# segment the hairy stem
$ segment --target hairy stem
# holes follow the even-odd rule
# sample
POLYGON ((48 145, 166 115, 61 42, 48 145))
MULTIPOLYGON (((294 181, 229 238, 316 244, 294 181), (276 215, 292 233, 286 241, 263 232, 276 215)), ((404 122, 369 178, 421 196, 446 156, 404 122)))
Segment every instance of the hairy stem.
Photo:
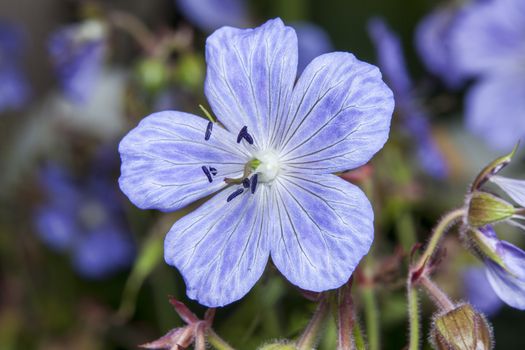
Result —
POLYGON ((416 265, 415 266, 415 270, 420 270, 431 257, 434 253, 442 237, 447 231, 450 227, 463 217, 465 213, 465 208, 460 208, 452 211, 445 215, 438 223, 433 232, 429 242, 424 252, 420 257, 416 265))
POLYGON ((358 322, 354 322, 353 332, 353 336, 356 350, 366 350, 366 347, 361 328, 358 322))
POLYGON ((313 348, 318 339, 318 335, 325 322, 328 311, 328 304, 325 298, 322 298, 317 307, 312 318, 304 331, 298 340, 296 345, 298 350, 309 350, 313 348))
POLYGON ((217 350, 236 350, 232 347, 218 335, 211 329, 209 329, 207 333, 207 339, 210 344, 217 350))
POLYGON ((417 291, 415 287, 409 282, 407 287, 408 291, 408 302, 409 324, 409 341, 408 350, 418 350, 420 343, 420 325, 419 304, 417 291))
POLYGON ((370 285, 364 284, 361 290, 362 295, 365 318, 366 331, 367 335, 369 350, 378 350, 380 342, 379 321, 379 314, 374 288, 370 285))
POLYGON ((419 283, 425 288, 428 293, 436 303, 440 309, 448 312, 454 310, 454 304, 450 300, 446 294, 432 281, 425 274, 418 279, 418 283, 419 283))
POLYGON ((353 330, 354 318, 353 301, 351 293, 351 284, 348 284, 339 289, 338 294, 338 315, 337 319, 338 337, 338 341, 337 350, 353 350, 353 339, 352 334, 353 330))

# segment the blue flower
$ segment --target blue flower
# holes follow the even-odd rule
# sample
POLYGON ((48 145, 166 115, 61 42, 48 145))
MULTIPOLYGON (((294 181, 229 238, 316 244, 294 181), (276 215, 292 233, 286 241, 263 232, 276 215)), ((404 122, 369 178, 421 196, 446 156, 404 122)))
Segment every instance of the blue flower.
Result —
POLYGON ((461 73, 456 66, 452 51, 452 37, 456 23, 460 20, 463 13, 468 5, 459 5, 454 3, 446 6, 439 7, 421 20, 417 27, 415 37, 415 45, 420 57, 428 70, 433 74, 442 79, 445 84, 451 88, 457 88, 464 82, 465 78, 461 73))
POLYGON ((413 84, 407 71, 400 41, 398 37, 393 33, 390 30, 382 20, 378 19, 372 19, 369 24, 369 32, 377 51, 378 61, 379 65, 395 95, 397 109, 402 119, 403 125, 406 130, 413 139, 417 146, 417 157, 422 168, 425 172, 434 177, 440 179, 448 176, 448 167, 447 163, 435 142, 431 133, 428 117, 423 109, 419 106, 415 100, 413 84))
POLYGON ((296 32, 298 40, 298 50, 299 54, 298 59, 298 73, 302 72, 307 65, 315 58, 320 55, 333 51, 333 46, 329 36, 323 28, 312 23, 308 22, 296 22, 292 24, 292 26, 296 32))
POLYGON ((96 174, 90 178, 84 186, 77 184, 66 170, 56 165, 48 165, 41 173, 40 179, 47 201, 40 205, 35 214, 35 222, 37 234, 46 245, 55 251, 70 253, 74 267, 82 276, 93 279, 103 278, 129 265, 134 257, 134 247, 129 233, 122 221, 122 214, 117 194, 110 182, 105 181, 103 176, 96 174))
POLYGON ((498 312, 503 305, 502 301, 494 291, 489 282, 486 275, 485 269, 478 267, 470 267, 463 272, 463 279, 466 297, 469 303, 478 311, 490 317, 498 312))
POLYGON ((481 242, 482 251, 489 252, 484 259, 486 270, 486 276, 495 293, 507 304, 513 307, 521 310, 525 310, 525 252, 519 248, 506 241, 499 240, 492 226, 488 225, 474 232, 478 242, 481 242))
POLYGON ((174 211, 211 194, 218 193, 197 209, 175 223, 165 239, 165 261, 181 271, 186 283, 188 296, 207 306, 221 306, 240 299, 251 289, 263 272, 270 256, 274 264, 290 282, 305 290, 322 291, 339 287, 347 281, 360 260, 368 251, 373 239, 373 212, 369 201, 360 189, 332 174, 364 165, 387 141, 394 102, 391 91, 383 82, 378 68, 358 60, 351 53, 335 52, 319 56, 311 62, 297 81, 298 50, 296 32, 277 18, 255 29, 221 28, 208 38, 206 45, 207 75, 205 85, 206 96, 220 123, 212 123, 190 114, 174 111, 159 112, 148 116, 122 140, 119 148, 122 160, 120 187, 133 203, 141 208, 174 211))
POLYGON ((482 137, 493 147, 497 149, 510 148, 521 138, 525 136, 525 54, 525 3, 521 0, 492 0, 490 1, 477 1, 468 8, 454 27, 452 38, 452 51, 458 70, 464 75, 477 78, 475 84, 470 90, 466 98, 466 125, 474 133, 482 137))
POLYGON ((0 22, 0 112, 7 110, 13 110, 21 108, 29 99, 30 91, 26 78, 19 65, 23 55, 23 35, 20 28, 13 24, 4 22, 0 22))
POLYGON ((106 28, 104 23, 94 20, 89 20, 84 22, 63 27, 52 34, 49 40, 48 45, 49 52, 64 95, 72 102, 78 104, 84 104, 89 100, 93 93, 98 80, 100 78, 105 51, 106 28))
POLYGON ((247 5, 245 0, 176 0, 179 9, 186 18, 203 31, 207 32, 211 32, 222 26, 247 27, 249 20, 247 5))

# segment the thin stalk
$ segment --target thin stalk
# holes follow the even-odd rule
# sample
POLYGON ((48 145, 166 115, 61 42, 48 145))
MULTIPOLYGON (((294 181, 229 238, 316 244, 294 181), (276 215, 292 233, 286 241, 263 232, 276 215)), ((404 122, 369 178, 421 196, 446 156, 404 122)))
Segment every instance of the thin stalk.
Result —
POLYGON ((361 328, 358 322, 354 322, 353 333, 354 342, 356 350, 366 350, 366 347, 364 339, 361 328))
POLYGON ((408 283, 408 302, 409 324, 409 341, 408 350, 419 350, 420 340, 420 325, 419 304, 417 291, 415 287, 410 283, 408 283))
POLYGON ((361 290, 363 301, 363 305, 365 317, 365 321, 369 350, 379 350, 380 336, 379 313, 375 293, 373 287, 368 285, 364 285, 361 290))
POLYGON ((353 301, 351 293, 351 284, 350 284, 339 289, 338 294, 338 316, 337 320, 338 336, 338 341, 337 350, 351 350, 354 348, 352 335, 353 331, 354 318, 353 301))
POLYGON ((141 46, 143 50, 149 53, 153 52, 155 45, 155 37, 150 31, 144 24, 143 22, 133 15, 122 11, 112 11, 109 16, 109 21, 115 28, 119 28, 127 33, 141 46))
POLYGON ((416 265, 414 270, 420 270, 431 257, 434 253, 442 237, 447 231, 450 227, 463 217, 465 213, 465 208, 460 208, 452 211, 445 215, 438 223, 433 232, 429 242, 424 252, 420 257, 416 265))
POLYGON ((438 307, 444 311, 448 312, 454 310, 454 304, 450 300, 446 294, 433 282, 425 274, 418 279, 418 283, 419 283, 425 288, 428 293, 436 303, 438 307))
POLYGON ((313 348, 317 342, 319 333, 323 326, 325 322, 328 311, 328 304, 325 298, 322 298, 317 307, 312 318, 304 331, 298 340, 296 345, 298 350, 309 350, 313 348))
POLYGON ((217 350, 236 350, 232 347, 218 335, 211 329, 209 329, 207 333, 207 339, 210 344, 217 350))

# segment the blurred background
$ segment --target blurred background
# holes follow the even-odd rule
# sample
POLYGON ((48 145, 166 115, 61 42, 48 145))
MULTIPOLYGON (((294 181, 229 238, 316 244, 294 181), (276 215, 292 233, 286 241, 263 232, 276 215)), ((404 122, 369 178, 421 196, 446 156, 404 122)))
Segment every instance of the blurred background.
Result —
MULTIPOLYGON (((208 105, 202 90, 205 76, 204 46, 206 37, 221 25, 254 27, 275 16, 297 29, 301 70, 317 55, 332 51, 350 51, 360 59, 378 65, 395 94, 397 107, 389 143, 363 172, 347 177, 367 191, 376 212, 376 237, 372 251, 360 266, 353 291, 361 325, 366 328, 369 302, 378 305, 380 328, 374 344, 382 349, 401 349, 408 343, 405 286, 408 253, 415 242, 424 242, 436 220, 447 211, 462 205, 467 186, 482 167, 496 156, 508 153, 517 140, 525 135, 523 122, 495 118, 497 122, 510 124, 515 136, 467 116, 473 111, 471 91, 479 81, 475 74, 456 79, 448 74, 454 70, 450 57, 436 63, 440 55, 449 55, 448 32, 466 1, 385 0, 357 1, 333 0, 116 0, 94 1, 52 0, 0 0, 0 349, 133 349, 183 324, 166 299, 173 294, 201 317, 206 309, 186 298, 184 284, 178 272, 163 262, 162 241, 171 224, 200 203, 172 214, 140 210, 132 205, 118 187, 120 161, 117 148, 120 139, 150 112, 175 109, 201 115, 198 104, 208 105), (447 10, 447 20, 427 30, 429 15, 447 10)), ((245 299, 218 310, 213 328, 238 349, 254 349, 272 339, 297 337, 316 307, 271 267, 245 299)), ((456 235, 449 235, 445 241, 446 252, 435 280, 456 300, 467 300, 484 309, 494 327, 496 349, 525 349, 525 339, 519 335, 525 321, 524 314, 498 302, 490 295, 476 295, 490 287, 478 272, 479 263, 463 248, 456 235)), ((335 349, 335 323, 328 324, 319 349, 335 349)), ((425 335, 435 309, 430 301, 422 297, 425 335)), ((505 238, 523 247, 523 235, 505 226, 505 238)), ((509 172, 523 179, 523 151, 509 172)))

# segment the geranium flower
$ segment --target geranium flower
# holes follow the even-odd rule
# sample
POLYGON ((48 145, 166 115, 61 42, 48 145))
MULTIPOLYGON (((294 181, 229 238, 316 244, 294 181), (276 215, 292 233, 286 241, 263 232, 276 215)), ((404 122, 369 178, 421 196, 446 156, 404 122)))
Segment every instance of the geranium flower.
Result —
POLYGON ((335 52, 319 56, 310 63, 296 82, 298 56, 297 39, 294 29, 285 26, 280 19, 274 19, 255 29, 221 28, 208 38, 206 45, 207 75, 205 85, 206 96, 220 123, 214 123, 190 114, 174 111, 159 112, 148 116, 122 140, 119 148, 122 160, 120 187, 133 203, 141 208, 173 211, 214 193, 219 192, 197 209, 175 223, 165 239, 165 261, 181 271, 186 283, 188 296, 207 306, 221 306, 240 299, 251 289, 263 272, 270 256, 275 265, 291 283, 305 290, 322 291, 339 287, 347 281, 360 260, 368 251, 373 239, 373 212, 369 201, 360 189, 332 174, 364 165, 383 146, 388 137, 391 116, 394 105, 391 90, 383 83, 378 68, 358 60, 351 53, 335 52))
POLYGON ((466 96, 466 126, 474 133, 482 137, 493 147, 497 149, 509 148, 525 135, 525 54, 525 2, 521 0, 497 0, 495 1, 478 1, 473 3, 458 20, 454 28, 451 45, 456 67, 463 74, 477 79, 466 96))
POLYGON ((487 278, 485 270, 481 267, 470 267, 463 272, 463 279, 465 292, 468 302, 478 311, 489 317, 495 315, 500 310, 503 305, 503 301, 499 297, 494 291, 487 278))
POLYGON ((370 21, 368 28, 372 40, 376 49, 378 58, 378 63, 383 72, 388 83, 394 93, 396 101, 396 108, 400 115, 404 128, 413 140, 417 147, 416 154, 421 167, 427 174, 435 178, 441 179, 447 176, 449 171, 447 162, 438 147, 432 135, 431 128, 428 116, 424 110, 418 104, 414 95, 414 88, 413 83, 408 73, 400 41, 398 37, 389 29, 383 20, 377 18, 370 21))
POLYGON ((48 47, 51 58, 63 93, 71 102, 78 104, 84 104, 89 100, 102 73, 102 65, 106 49, 105 41, 107 34, 107 29, 104 23, 97 20, 88 20, 83 22, 66 26, 59 29, 52 34, 49 40, 48 47))

